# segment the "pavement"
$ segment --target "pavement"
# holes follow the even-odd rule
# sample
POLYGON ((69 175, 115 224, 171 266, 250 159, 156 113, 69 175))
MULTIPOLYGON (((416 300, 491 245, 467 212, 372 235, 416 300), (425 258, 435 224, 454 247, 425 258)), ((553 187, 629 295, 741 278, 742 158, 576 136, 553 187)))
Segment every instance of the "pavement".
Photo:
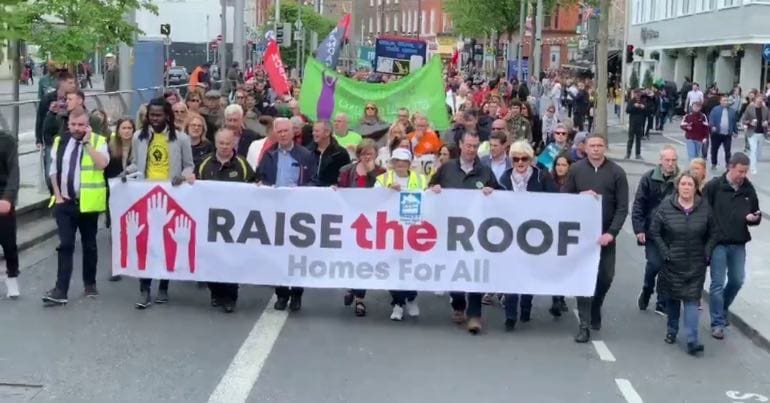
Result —
MULTIPOLYGON (((578 324, 573 311, 555 320, 547 313, 550 297, 535 297, 532 322, 518 325, 514 333, 503 332, 504 314, 500 307, 484 307, 485 330, 477 337, 451 323, 448 296, 423 293, 418 297, 422 316, 399 322, 389 321, 389 297, 385 291, 371 291, 367 296, 368 315, 360 319, 342 304, 343 290, 306 290, 302 312, 289 314, 272 310, 272 288, 243 285, 236 312, 228 316, 209 306, 208 293, 191 283, 172 283, 169 303, 138 312, 132 305, 138 296, 138 280, 126 278, 116 283, 109 282, 109 235, 103 230, 99 236, 98 299, 84 299, 77 268, 67 307, 43 308, 39 297, 55 283, 57 241, 51 239, 22 252, 21 299, 0 301, 0 402, 240 402, 323 403, 364 401, 369 403, 414 402, 602 402, 701 402, 767 401, 770 394, 770 354, 732 326, 722 342, 709 337, 706 300, 699 330, 706 353, 697 359, 685 354, 682 333, 678 345, 665 345, 665 319, 649 311, 639 311, 635 305, 643 277, 643 249, 637 247, 628 222, 618 241, 616 277, 605 303, 603 329, 592 333, 593 342, 579 346, 572 340, 578 324)), ((749 253, 753 275, 736 304, 737 313, 756 284, 757 240, 749 253)), ((633 192, 646 165, 624 163, 633 192)), ((769 239, 765 224, 755 234, 757 239, 769 239)), ((570 309, 575 309, 574 299, 568 298, 570 309)))
MULTIPOLYGON (((731 308, 731 321, 758 345, 770 352, 770 270, 766 263, 770 258, 770 228, 768 224, 770 208, 770 158, 765 157, 759 161, 758 174, 748 176, 757 190, 764 221, 759 226, 751 229, 753 239, 747 246, 747 273, 745 282, 731 308)), ((609 156, 615 159, 627 169, 640 169, 649 170, 657 164, 660 148, 665 144, 673 145, 678 151, 680 167, 687 167, 687 154, 685 149, 683 132, 679 128, 679 122, 675 119, 673 123, 668 123, 661 134, 651 134, 650 139, 642 142, 642 160, 625 160, 627 129, 616 120, 610 121, 609 136, 609 156)), ((717 170, 711 170, 711 163, 709 154, 709 177, 725 173, 724 155, 720 148, 717 170)), ((744 143, 743 134, 733 141, 732 151, 743 151, 744 143)), ((708 281, 705 287, 708 292, 708 281)), ((631 190, 635 192, 635 185, 631 190)), ((629 231, 632 227, 626 226, 629 231)))

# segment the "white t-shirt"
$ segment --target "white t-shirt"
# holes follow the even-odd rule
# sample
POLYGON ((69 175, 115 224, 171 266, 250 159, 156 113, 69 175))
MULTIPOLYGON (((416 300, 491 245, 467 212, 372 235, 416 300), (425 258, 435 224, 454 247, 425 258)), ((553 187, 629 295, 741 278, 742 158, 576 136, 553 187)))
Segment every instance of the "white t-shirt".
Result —
POLYGON ((704 99, 704 95, 702 91, 698 90, 691 90, 687 95, 687 105, 690 106, 694 103, 696 102, 700 102, 702 103, 704 99))

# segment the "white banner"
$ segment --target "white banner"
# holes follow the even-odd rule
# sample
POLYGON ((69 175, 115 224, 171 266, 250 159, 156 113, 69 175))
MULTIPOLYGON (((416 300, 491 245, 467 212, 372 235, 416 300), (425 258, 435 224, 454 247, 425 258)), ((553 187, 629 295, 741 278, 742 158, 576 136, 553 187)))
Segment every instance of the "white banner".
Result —
POLYGON ((593 296, 600 251, 598 243, 601 232, 601 201, 588 196, 497 191, 488 196, 473 190, 445 190, 439 194, 398 192, 387 189, 271 188, 248 184, 202 181, 177 187, 157 183, 112 181, 110 202, 113 242, 113 274, 149 278, 331 288, 493 292, 593 296))

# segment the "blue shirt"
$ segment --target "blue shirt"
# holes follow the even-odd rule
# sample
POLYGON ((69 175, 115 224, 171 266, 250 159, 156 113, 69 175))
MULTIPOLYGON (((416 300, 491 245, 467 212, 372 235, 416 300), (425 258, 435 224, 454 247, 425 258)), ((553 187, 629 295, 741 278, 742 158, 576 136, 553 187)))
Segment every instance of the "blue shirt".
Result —
POLYGON ((292 150, 285 150, 279 147, 278 152, 278 159, 275 186, 284 187, 295 187, 299 184, 300 164, 291 156, 290 151, 292 150))
POLYGON ((552 172, 554 163, 557 157, 562 151, 562 147, 555 143, 550 143, 542 153, 538 156, 537 161, 543 168, 549 172, 552 172))

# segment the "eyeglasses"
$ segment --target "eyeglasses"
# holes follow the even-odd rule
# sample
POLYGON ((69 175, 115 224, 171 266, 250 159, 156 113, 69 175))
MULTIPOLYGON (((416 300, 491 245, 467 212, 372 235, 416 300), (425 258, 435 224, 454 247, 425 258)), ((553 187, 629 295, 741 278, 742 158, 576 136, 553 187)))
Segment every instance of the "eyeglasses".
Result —
POLYGON ((376 110, 376 107, 372 106, 366 106, 366 108, 364 109, 369 110, 376 110))
POLYGON ((555 132, 554 133, 554 134, 559 135, 566 135, 567 133, 563 131, 557 131, 555 132))
POLYGON ((513 157, 511 158, 514 163, 525 162, 525 163, 530 161, 530 157, 526 156, 524 157, 513 157))

